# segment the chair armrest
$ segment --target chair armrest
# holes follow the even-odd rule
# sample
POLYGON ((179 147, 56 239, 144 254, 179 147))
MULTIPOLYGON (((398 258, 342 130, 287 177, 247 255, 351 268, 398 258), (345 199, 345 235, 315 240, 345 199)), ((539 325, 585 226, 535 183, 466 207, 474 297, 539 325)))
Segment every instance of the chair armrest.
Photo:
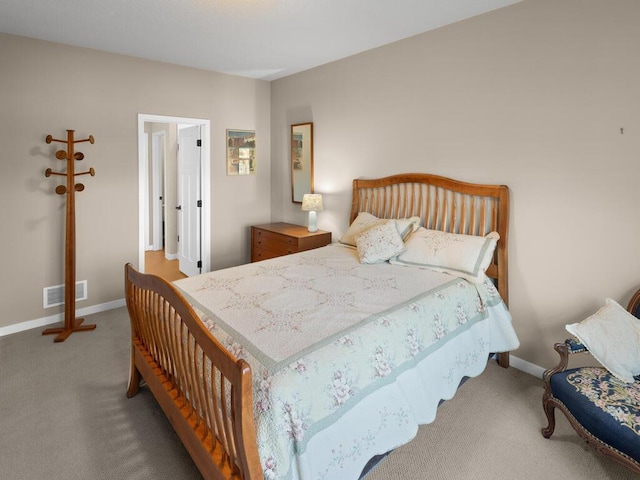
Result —
POLYGON ((562 343, 556 343, 554 346, 554 350, 559 354, 560 358, 558 365, 545 371, 543 375, 543 379, 546 383, 553 374, 567 370, 569 355, 577 353, 588 353, 588 350, 586 346, 573 338, 569 338, 562 343))

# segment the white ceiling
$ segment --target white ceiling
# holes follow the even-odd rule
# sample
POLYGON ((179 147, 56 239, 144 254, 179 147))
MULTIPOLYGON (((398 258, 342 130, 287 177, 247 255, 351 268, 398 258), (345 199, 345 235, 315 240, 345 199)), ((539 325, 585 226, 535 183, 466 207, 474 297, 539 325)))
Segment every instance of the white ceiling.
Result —
POLYGON ((30 37, 165 62, 266 80, 276 79, 521 1, 517 0, 0 0, 0 32, 30 37))

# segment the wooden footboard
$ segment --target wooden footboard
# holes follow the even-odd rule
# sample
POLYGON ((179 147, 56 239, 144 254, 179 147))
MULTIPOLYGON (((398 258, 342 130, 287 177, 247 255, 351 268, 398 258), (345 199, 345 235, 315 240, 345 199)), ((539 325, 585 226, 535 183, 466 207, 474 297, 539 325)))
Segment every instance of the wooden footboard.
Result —
POLYGON ((223 479, 236 478, 248 480, 263 479, 256 441, 253 411, 251 369, 245 361, 236 359, 211 335, 187 302, 174 287, 159 277, 139 273, 129 263, 125 267, 126 302, 131 322, 132 344, 130 374, 127 397, 137 394, 141 380, 144 379, 205 479, 223 479))

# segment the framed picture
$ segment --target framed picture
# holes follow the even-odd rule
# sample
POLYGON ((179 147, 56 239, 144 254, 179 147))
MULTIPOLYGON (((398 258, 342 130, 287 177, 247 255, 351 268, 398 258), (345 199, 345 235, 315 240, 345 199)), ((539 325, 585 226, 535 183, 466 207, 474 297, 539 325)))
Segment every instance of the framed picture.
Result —
POLYGON ((255 174, 256 165, 255 150, 255 131, 241 130, 226 130, 227 166, 227 175, 244 175, 255 174))

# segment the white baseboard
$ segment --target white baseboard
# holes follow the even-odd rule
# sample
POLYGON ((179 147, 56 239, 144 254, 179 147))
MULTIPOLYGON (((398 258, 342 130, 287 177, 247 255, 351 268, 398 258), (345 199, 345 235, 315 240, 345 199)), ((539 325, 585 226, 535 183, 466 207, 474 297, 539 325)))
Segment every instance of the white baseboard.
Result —
POLYGON ((510 366, 541 379, 542 379, 545 369, 539 366, 521 359, 510 354, 510 366))
MULTIPOLYGON (((23 322, 3 327, 0 327, 0 337, 36 328, 40 328, 46 326, 57 323, 64 322, 64 313, 60 313, 58 314, 49 316, 38 319, 23 322)), ((76 316, 85 316, 122 307, 126 305, 125 298, 105 303, 78 309, 76 311, 76 316)))
POLYGON ((170 260, 174 260, 178 259, 178 253, 175 253, 171 254, 165 253, 165 259, 170 260))

